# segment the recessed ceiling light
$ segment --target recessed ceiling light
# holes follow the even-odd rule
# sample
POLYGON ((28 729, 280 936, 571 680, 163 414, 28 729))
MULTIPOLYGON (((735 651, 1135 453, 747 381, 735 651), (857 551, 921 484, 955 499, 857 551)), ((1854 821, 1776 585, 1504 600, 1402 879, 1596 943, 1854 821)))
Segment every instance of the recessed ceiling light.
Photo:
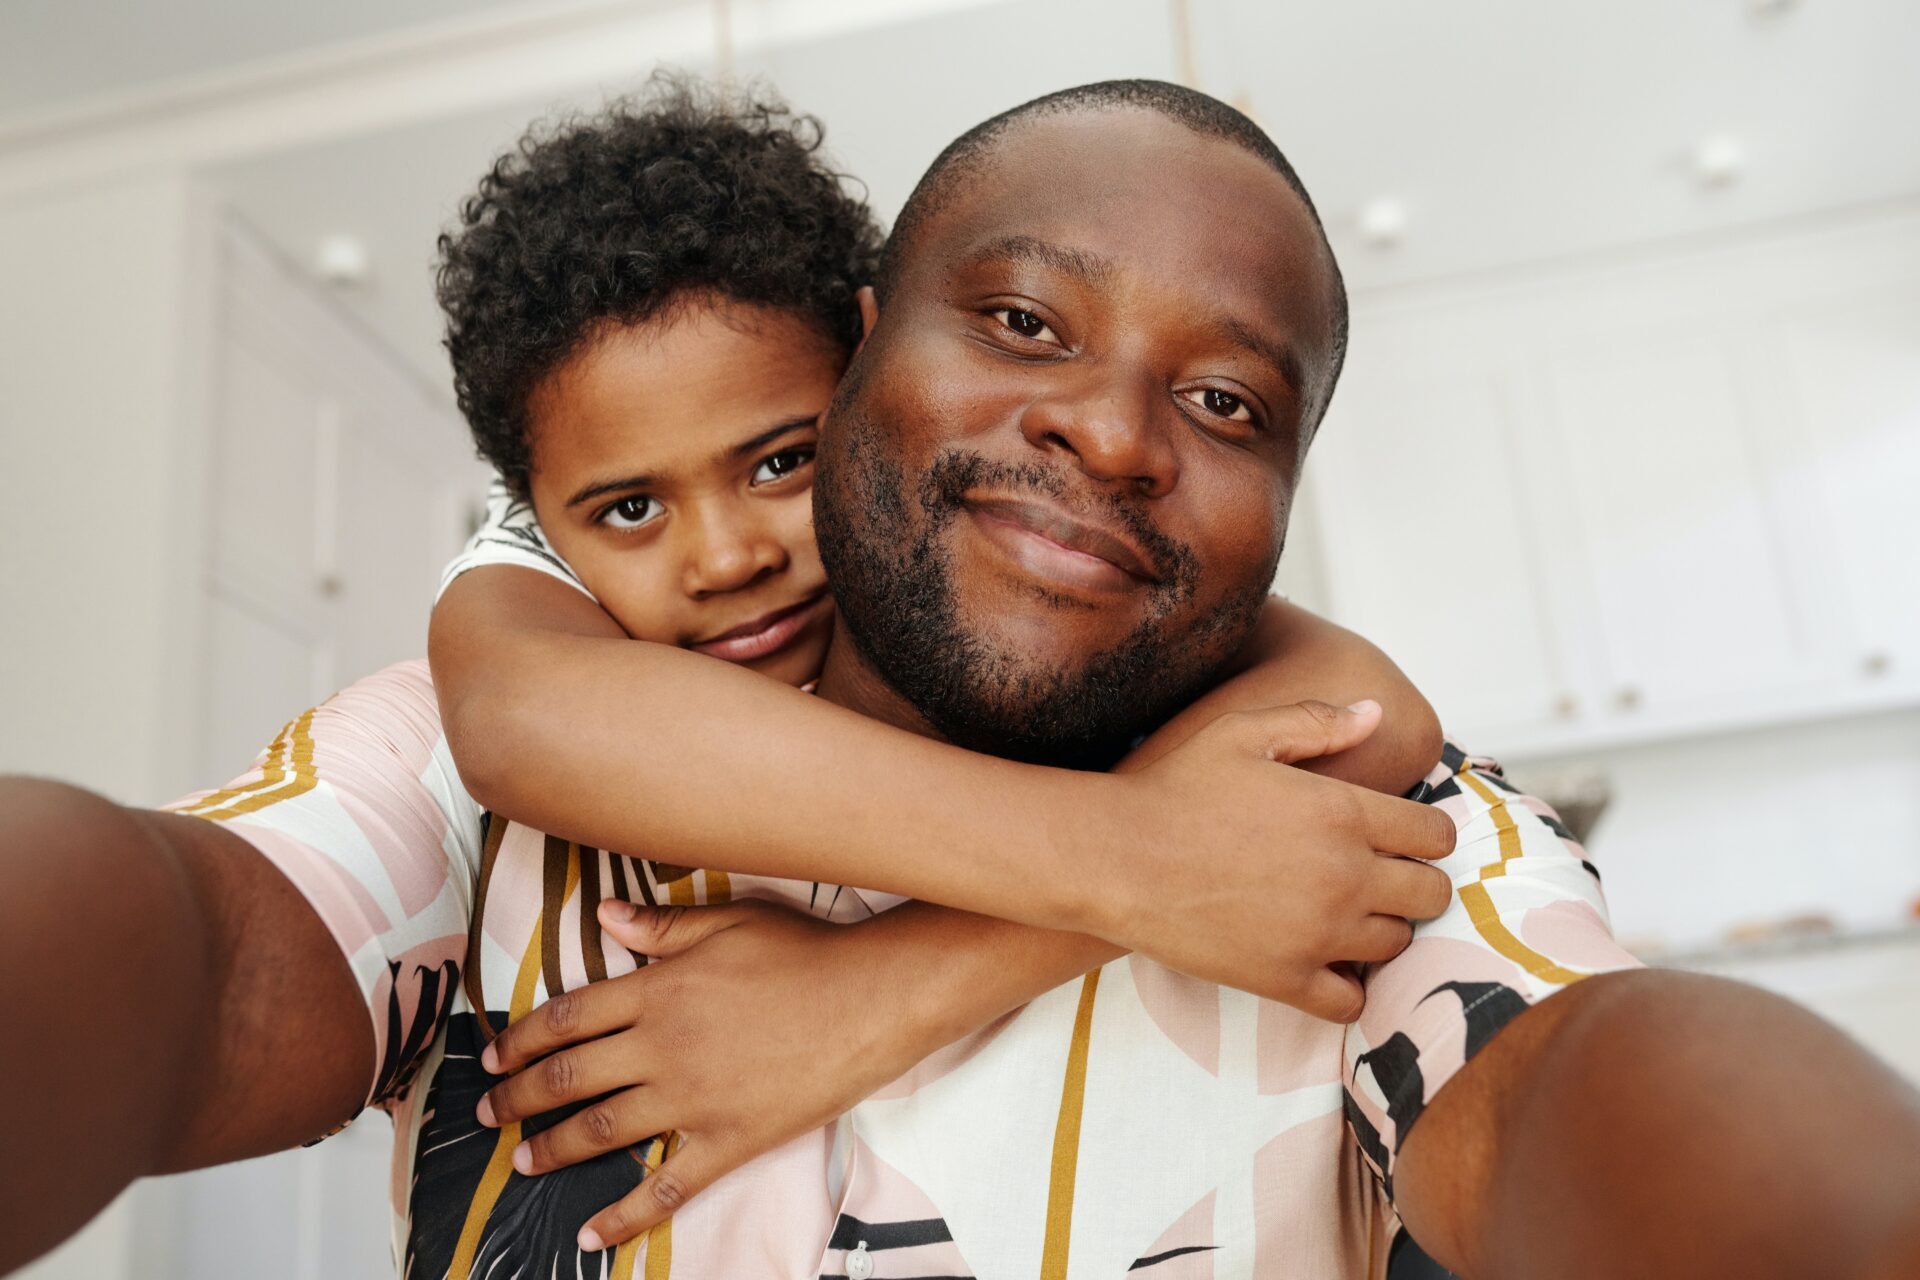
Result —
POLYGON ((1715 134, 1703 138, 1695 145, 1692 156, 1692 165, 1696 178, 1705 187, 1716 188, 1730 185, 1742 177, 1747 167, 1746 149, 1740 138, 1727 134, 1715 134))
POLYGON ((1398 199, 1382 197, 1371 200, 1362 206, 1357 217, 1357 227, 1364 241, 1376 249, 1389 249, 1399 246, 1404 240, 1408 222, 1407 209, 1398 199))
POLYGON ((322 281, 337 287, 354 287, 364 284, 370 276, 370 255, 366 243, 357 236, 347 233, 335 233, 323 237, 316 247, 312 268, 322 281))

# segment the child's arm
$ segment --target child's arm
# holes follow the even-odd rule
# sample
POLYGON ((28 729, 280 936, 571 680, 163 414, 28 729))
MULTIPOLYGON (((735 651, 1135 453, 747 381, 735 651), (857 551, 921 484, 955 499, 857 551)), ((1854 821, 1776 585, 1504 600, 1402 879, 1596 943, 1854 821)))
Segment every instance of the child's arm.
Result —
POLYGON ((1125 771, 1140 769, 1160 759, 1226 712, 1313 702, 1339 708, 1367 698, 1382 705, 1381 727, 1354 748, 1300 762, 1300 767, 1380 792, 1401 796, 1419 782, 1441 758, 1442 726, 1431 705, 1388 656, 1364 638, 1278 597, 1266 601, 1255 631, 1229 677, 1161 727, 1119 767, 1125 771))
MULTIPOLYGON (((744 873, 862 885, 1026 923, 1092 933, 1192 973, 1314 1009, 1339 1006, 1323 978, 1327 959, 1369 959, 1392 943, 1381 917, 1428 916, 1445 905, 1443 876, 1373 852, 1439 857, 1452 848, 1452 826, 1436 811, 1274 765, 1365 739, 1378 714, 1284 709, 1222 717, 1200 734, 1203 717, 1276 700, 1359 689, 1408 713, 1425 705, 1377 650, 1276 602, 1251 650, 1268 655, 1168 725, 1129 778, 1020 765, 914 736, 702 655, 628 640, 586 596, 537 572, 497 566, 467 572, 448 589, 434 615, 432 654, 444 719, 463 778, 482 805, 527 824, 593 846, 744 873), (1169 911, 1158 888, 1202 867, 1219 890, 1169 911), (1181 928, 1205 912, 1208 929, 1181 928), (1322 686, 1308 664, 1332 671, 1322 686)), ((1379 785, 1403 788, 1438 754, 1415 742, 1372 757, 1356 752, 1329 763, 1372 770, 1379 785)))

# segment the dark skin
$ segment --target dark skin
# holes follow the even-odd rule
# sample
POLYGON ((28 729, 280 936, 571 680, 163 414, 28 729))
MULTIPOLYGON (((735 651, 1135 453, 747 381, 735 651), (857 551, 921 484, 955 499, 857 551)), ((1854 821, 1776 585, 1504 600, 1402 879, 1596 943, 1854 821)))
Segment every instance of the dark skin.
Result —
MULTIPOLYGON (((1010 466, 1041 464, 1077 475, 1081 484, 1062 504, 1138 494, 1156 529, 1209 570, 1164 624, 1169 631, 1190 630, 1233 595, 1271 579, 1308 435, 1330 387, 1330 269, 1304 207, 1293 199, 1274 211, 1277 229, 1240 215, 1270 205, 1278 175, 1256 158, 1228 145, 1208 150, 1209 166, 1195 165, 1192 134, 1176 125, 1151 140, 1146 153, 1076 117, 1030 132, 995 157, 1013 201, 958 196, 931 227, 858 365, 864 378, 859 409, 884 423, 910 487, 944 449, 960 448, 1010 466), (1166 181, 1209 184, 1186 200, 1143 200, 1099 182, 1101 166, 1125 163, 1127 155, 1166 168, 1166 181)), ((947 533, 962 626, 977 640, 1035 670, 1073 670, 1126 638, 1162 603, 1148 584, 1121 581, 1109 588, 1036 575, 1019 563, 1026 552, 992 515, 995 500, 1029 496, 990 486, 968 496, 968 512, 947 533)), ((897 696, 863 677, 848 646, 835 646, 821 686, 882 719, 912 725, 919 716, 897 696)), ((833 475, 852 434, 829 420, 820 455, 823 476, 833 475)), ((1239 637, 1218 639, 1211 660, 1225 662, 1239 637)))
MULTIPOLYGON (((1195 610, 1266 570, 1291 500, 1305 435, 1330 382, 1319 235, 1279 176, 1243 152, 1146 113, 1113 112, 1027 122, 1004 138, 991 166, 930 223, 855 366, 859 394, 837 404, 823 431, 821 485, 827 486, 854 413, 885 424, 898 451, 904 490, 956 441, 1009 463, 1040 456, 1071 469, 1078 485, 1139 493, 1158 528, 1203 550, 1195 610), (1013 233, 1107 266, 1097 273, 1062 268, 1063 254, 981 255, 981 246, 1013 233), (1225 387, 1239 404, 1202 399, 1220 423, 1181 407, 1187 390, 1225 387), (1246 334, 1292 355, 1293 374, 1241 352, 1246 334), (1233 424, 1247 399, 1264 409, 1264 435, 1233 424), (1152 174, 1151 181, 1116 183, 1114 173, 1152 174), (1226 326, 1195 322, 1225 311, 1226 326)), ((1788 1001, 1727 980, 1645 970, 1589 978, 1519 1016, 1431 1100, 1400 1154, 1395 1203, 1415 1237, 1449 1269, 1474 1276, 1908 1276, 1920 1270, 1920 1096, 1833 1028, 1788 1001)), ((948 530, 960 613, 983 640, 1055 664, 1076 664, 1138 625, 1145 594, 1117 583, 1092 584, 967 520, 948 530)), ((577 992, 560 1017, 531 1016, 494 1042, 498 1063, 512 1071, 580 1038, 675 1015, 674 989, 703 971, 677 968, 710 947, 724 966, 795 927, 774 913, 733 907, 665 914, 628 932, 629 945, 671 956, 625 988, 577 992), (646 930, 680 935, 651 945, 646 930)), ((682 1152, 592 1229, 607 1241, 646 1230, 742 1156, 722 1131, 682 1152)), ((1083 939, 986 921, 980 934, 1013 949, 1032 995, 1109 957, 1083 939)), ((842 634, 831 649, 820 693, 876 717, 926 732, 924 721, 842 634)), ((599 1091, 565 1088, 566 1070, 521 1074, 491 1094, 491 1109, 507 1120, 599 1091)), ((1019 1003, 987 973, 967 976, 985 989, 981 1021, 1019 1003)), ((534 1169, 572 1161, 586 1152, 543 1150, 534 1143, 534 1169)), ((966 931, 956 926, 944 963, 964 965, 966 931)), ((667 1106, 648 1121, 681 1129, 684 1111, 667 1106)))
POLYGON ((33 779, 0 778, 1 972, 10 978, 3 1014, 14 1044, 36 1051, 0 1053, 0 1089, 23 1101, 9 1125, 10 1168, 0 1206, 0 1272, 13 1269, 71 1234, 137 1177, 191 1169, 285 1150, 327 1131, 357 1112, 367 1089, 374 1040, 357 983, 323 923, 285 877, 241 838, 210 822, 125 808, 75 788, 33 779))

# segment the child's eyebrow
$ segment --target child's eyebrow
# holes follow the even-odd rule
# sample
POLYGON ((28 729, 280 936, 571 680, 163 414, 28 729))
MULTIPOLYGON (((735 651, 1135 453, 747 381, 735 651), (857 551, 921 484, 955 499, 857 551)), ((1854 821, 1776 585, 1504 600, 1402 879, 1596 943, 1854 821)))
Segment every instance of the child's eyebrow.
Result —
POLYGON ((818 420, 817 415, 808 415, 787 420, 734 445, 723 456, 723 460, 738 459, 757 450, 776 439, 795 430, 814 426, 818 420))
POLYGON ((565 506, 569 509, 595 498, 618 491, 652 488, 657 486, 657 478, 651 475, 641 474, 610 480, 595 482, 581 489, 568 499, 565 506))
MULTIPOLYGON (((733 445, 715 459, 720 463, 737 460, 796 430, 813 427, 818 420, 816 415, 806 415, 784 421, 733 445)), ((638 489, 658 488, 661 478, 652 474, 636 474, 623 477, 592 482, 578 491, 566 501, 565 507, 569 509, 596 498, 612 493, 638 489)))

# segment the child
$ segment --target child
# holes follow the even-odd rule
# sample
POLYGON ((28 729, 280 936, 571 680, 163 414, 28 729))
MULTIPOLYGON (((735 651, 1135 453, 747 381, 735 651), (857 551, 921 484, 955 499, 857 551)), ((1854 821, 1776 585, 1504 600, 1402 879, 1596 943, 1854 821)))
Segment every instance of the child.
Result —
MULTIPOLYGON (((1130 765, 1176 756, 1209 762, 1177 777, 1153 767, 1124 778, 1015 765, 900 732, 796 692, 818 673, 832 623, 808 502, 814 431, 860 330, 856 294, 870 277, 880 239, 865 210, 816 159, 817 127, 765 102, 714 104, 670 85, 649 102, 531 139, 497 163, 443 245, 440 288, 462 407, 504 482, 489 525, 453 569, 433 621, 433 686, 415 663, 369 678, 291 724, 252 775, 180 807, 227 825, 267 853, 316 907, 355 966, 376 1024, 376 1102, 393 1108, 404 1271, 438 1276, 565 1268, 621 1238, 579 1224, 632 1189, 667 1151, 652 1129, 623 1135, 596 1157, 530 1178, 527 1136, 559 1133, 577 1108, 487 1132, 488 1042, 548 997, 632 972, 640 958, 608 946, 590 911, 604 897, 690 905, 763 897, 838 923, 861 920, 909 896, 1048 926, 1108 925, 1109 941, 1191 964, 1209 940, 1171 903, 1152 920, 1104 921, 1096 909, 1124 876, 1124 850, 1138 843, 1177 847, 1223 868, 1332 866, 1380 851, 1440 857, 1444 841, 1363 839, 1288 801, 1301 777, 1228 736, 1187 740, 1222 710, 1369 693, 1386 703, 1391 730, 1373 734, 1378 708, 1338 714, 1325 742, 1346 750, 1315 767, 1391 791, 1414 783, 1438 754, 1432 715, 1390 663, 1358 639, 1275 601, 1236 676, 1149 739, 1130 765)), ((1276 892, 1264 990, 1321 1013, 1351 1016, 1358 987, 1329 963, 1383 959, 1404 943, 1404 926, 1332 954, 1295 953, 1298 925, 1352 904, 1276 892)), ((840 1064, 852 1096, 825 1100, 793 1085, 791 1134, 816 1126, 947 1041, 901 1025, 887 1051, 840 1064)), ((1009 956, 1001 993, 944 992, 968 1029, 1043 989, 1009 956)), ((721 1275, 764 1270, 684 1233, 674 1247, 721 1275)), ((1380 914, 1422 915, 1426 892, 1368 903, 1380 914)), ((823 1062, 852 1029, 817 1025, 823 1062)), ((630 1273, 632 1246, 586 1267, 630 1273)))

